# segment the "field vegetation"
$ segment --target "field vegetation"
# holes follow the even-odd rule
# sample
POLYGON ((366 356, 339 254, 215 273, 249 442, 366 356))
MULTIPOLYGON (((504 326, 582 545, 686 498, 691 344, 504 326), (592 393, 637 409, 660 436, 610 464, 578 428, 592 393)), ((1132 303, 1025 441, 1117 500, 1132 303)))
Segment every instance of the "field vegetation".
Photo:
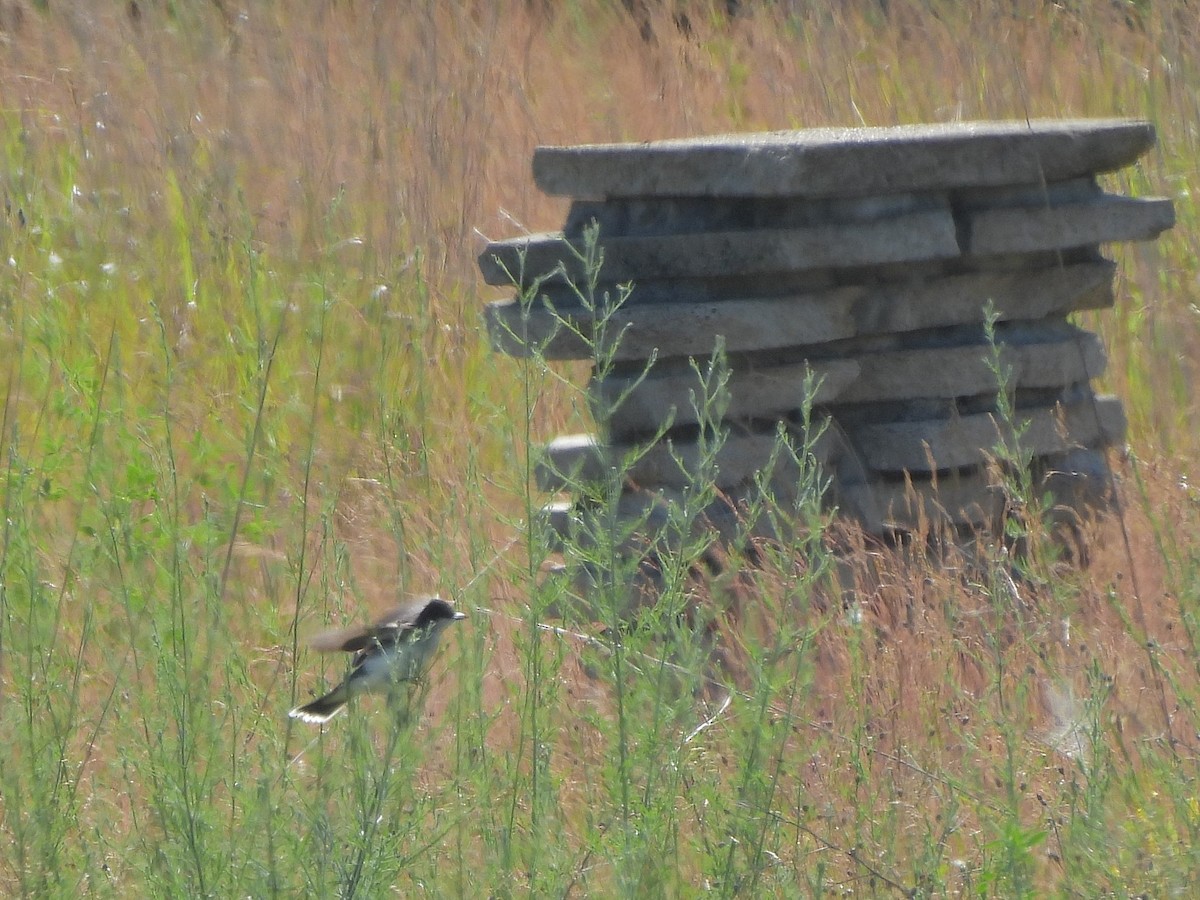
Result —
POLYGON ((1200 237, 1193 201, 1200 155, 1200 24, 1187 0, 970 3, 912 0, 686 2, 264 2, 0 0, 0 893, 11 896, 661 896, 1180 896, 1192 893, 1200 854, 1200 487, 1197 483, 1200 237), (1129 449, 1111 454, 1119 504, 1086 531, 1087 565, 1050 542, 1033 503, 1018 523, 1021 558, 990 537, 958 556, 864 540, 816 507, 814 482, 788 516, 805 524, 790 543, 709 572, 694 541, 675 542, 662 603, 623 630, 629 573, 603 539, 590 546, 599 576, 585 606, 554 573, 530 473, 538 446, 557 434, 589 429, 584 367, 516 361, 491 352, 481 321, 483 303, 506 295, 483 287, 474 262, 485 240, 558 227, 566 204, 538 193, 529 172, 534 146, 813 126, 1122 115, 1154 121, 1159 147, 1108 185, 1130 195, 1175 197, 1179 224, 1155 243, 1108 248, 1121 265, 1117 308, 1079 318, 1103 336, 1111 361, 1100 387, 1126 402, 1129 449), (367 698, 321 730, 288 719, 286 711, 343 676, 343 663, 306 650, 305 636, 432 591, 466 611, 404 717, 367 698))

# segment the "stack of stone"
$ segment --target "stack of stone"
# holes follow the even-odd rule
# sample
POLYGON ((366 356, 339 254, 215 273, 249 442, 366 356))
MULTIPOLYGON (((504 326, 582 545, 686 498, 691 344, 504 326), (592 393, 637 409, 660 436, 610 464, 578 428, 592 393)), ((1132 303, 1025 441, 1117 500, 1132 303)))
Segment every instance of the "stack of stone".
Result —
MULTIPOLYGON (((1175 222, 1171 200, 1131 198, 1104 192, 1095 176, 1130 165, 1155 143, 1151 124, 1124 120, 957 123, 914 127, 808 130, 632 144, 539 148, 533 159, 534 180, 544 192, 575 198, 562 232, 493 242, 479 259, 487 283, 536 289, 535 302, 504 301, 488 307, 489 326, 497 349, 521 356, 535 346, 548 360, 593 359, 596 322, 603 321, 612 363, 590 387, 601 435, 561 437, 549 446, 537 480, 549 492, 603 477, 635 447, 653 443, 629 470, 624 505, 631 517, 681 501, 713 429, 695 402, 713 349, 722 346, 730 375, 718 430, 724 441, 712 473, 721 496, 710 518, 725 536, 739 534, 737 516, 763 466, 775 457, 780 422, 800 445, 821 429, 810 445, 831 483, 831 501, 873 533, 916 529, 933 520, 971 528, 996 523, 1006 502, 994 479, 995 448, 1017 430, 1031 470, 1061 495, 1093 498, 1108 481, 1104 449, 1123 440, 1125 421, 1120 401, 1094 394, 1091 382, 1105 371, 1106 357, 1098 337, 1068 322, 1069 313, 1112 305, 1115 265, 1099 252, 1102 243, 1152 239, 1175 222), (603 260, 590 306, 579 251, 588 223, 596 223, 603 260), (998 415, 1002 388, 1015 408, 1015 420, 998 415), (633 288, 619 310, 606 309, 629 283, 633 288)), ((563 533, 581 513, 581 496, 547 508, 563 533)), ((768 480, 784 498, 796 473, 785 466, 768 480)))

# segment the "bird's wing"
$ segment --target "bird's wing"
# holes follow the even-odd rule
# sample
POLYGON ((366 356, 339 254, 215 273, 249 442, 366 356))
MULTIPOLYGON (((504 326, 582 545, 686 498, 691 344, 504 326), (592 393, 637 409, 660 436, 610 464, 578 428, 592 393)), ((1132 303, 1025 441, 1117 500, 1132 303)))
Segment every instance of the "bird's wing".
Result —
POLYGON ((358 652, 381 644, 386 645, 395 642, 404 631, 412 626, 428 602, 429 597, 395 607, 370 625, 360 625, 326 631, 315 636, 309 643, 314 649, 321 652, 358 652))

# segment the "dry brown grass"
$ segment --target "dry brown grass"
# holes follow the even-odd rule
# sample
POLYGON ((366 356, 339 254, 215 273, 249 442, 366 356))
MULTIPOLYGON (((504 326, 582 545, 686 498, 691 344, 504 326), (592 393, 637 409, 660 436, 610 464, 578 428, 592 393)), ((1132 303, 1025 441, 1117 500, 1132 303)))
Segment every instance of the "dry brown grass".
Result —
MULTIPOLYGON (((249 431, 254 358, 232 363, 222 349, 251 316, 234 260, 246 247, 260 251, 302 304, 315 270, 339 268, 318 412, 305 405, 314 364, 289 358, 289 383, 271 386, 266 402, 277 417, 268 482, 254 488, 262 526, 238 541, 229 573, 230 622, 257 651, 245 667, 269 717, 294 659, 281 637, 299 605, 305 627, 341 608, 382 607, 402 589, 454 591, 478 576, 477 594, 492 597, 482 706, 496 713, 495 752, 515 748, 521 728, 523 565, 513 517, 524 515, 521 367, 488 353, 480 324, 481 293, 474 261, 482 240, 558 226, 566 202, 538 194, 528 168, 534 146, 745 130, 983 118, 1145 115, 1157 120, 1161 147, 1124 181, 1139 193, 1192 191, 1196 177, 1199 38, 1187 4, 1105 4, 751 3, 733 20, 701 3, 687 4, 690 30, 679 29, 668 6, 649 4, 648 33, 617 4, 460 3, 50 4, 0 2, 0 94, 11 157, 29 165, 0 175, 10 201, 35 178, 77 216, 57 252, 86 251, 117 263, 122 278, 109 307, 78 309, 77 345, 101 353, 113 333, 122 338, 126 396, 148 416, 167 377, 154 359, 159 336, 145 309, 152 298, 177 361, 171 408, 179 434, 249 431), (309 421, 319 433, 309 497, 321 514, 295 532, 309 421), (308 590, 333 598, 313 605, 308 590)), ((1179 226, 1157 246, 1120 250, 1125 280, 1117 311, 1092 318, 1112 352, 1106 384, 1128 401, 1136 462, 1117 461, 1123 513, 1097 525, 1090 568, 1056 570, 1054 584, 1016 583, 1006 605, 974 584, 968 568, 863 543, 850 557, 857 607, 831 600, 807 610, 817 637, 803 700, 783 718, 795 728, 785 794, 807 793, 823 838, 796 830, 796 859, 824 853, 849 880, 865 877, 861 859, 946 815, 948 855, 972 857, 972 816, 1001 797, 991 778, 1019 733, 1020 807, 1039 820, 1072 804, 1077 774, 1054 731, 1079 710, 1063 698, 1109 692, 1098 727, 1134 772, 1145 754, 1192 757, 1200 682, 1189 622, 1197 503, 1189 469, 1195 454, 1196 258, 1194 216, 1181 202, 1179 226), (878 831, 854 834, 848 800, 877 810, 878 831), (978 805, 965 810, 945 774, 978 805)), ((82 773, 94 800, 83 820, 130 832, 139 781, 119 772, 114 738, 102 732, 82 773)), ((591 720, 565 725, 555 765, 570 816, 584 818, 605 743, 591 720)), ((197 522, 208 514, 205 474, 235 466, 242 446, 235 440, 180 456, 182 517, 197 522)), ((548 380, 529 416, 532 441, 581 426, 578 396, 548 380)), ((546 636, 548 651, 566 657, 557 687, 576 703, 608 709, 571 640, 546 636)), ((153 670, 110 669, 98 654, 83 698, 101 705, 112 690, 152 690, 153 670)), ((787 577, 767 571, 736 588, 708 587, 717 609, 752 610, 787 577)), ((41 397, 60 383, 10 385, 15 421, 41 429, 41 397)), ((67 569, 70 540, 59 535, 41 549, 50 568, 67 569)), ((457 678, 452 673, 430 699, 429 718, 444 715, 457 678)), ((96 603, 120 603, 119 590, 97 574, 87 585, 96 603)), ((78 511, 69 497, 45 515, 68 530, 78 511)), ((1051 852, 1038 863, 1048 884, 1061 875, 1051 852)), ((755 629, 729 632, 729 660, 755 629)), ((84 625, 66 620, 62 635, 78 642, 84 625)))

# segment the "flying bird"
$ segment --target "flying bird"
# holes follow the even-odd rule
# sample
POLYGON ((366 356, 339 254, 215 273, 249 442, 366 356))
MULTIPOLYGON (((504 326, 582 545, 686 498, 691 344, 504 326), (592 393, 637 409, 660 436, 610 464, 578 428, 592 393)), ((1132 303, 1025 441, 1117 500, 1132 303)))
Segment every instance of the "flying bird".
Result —
POLYGON ((291 710, 289 716, 313 724, 321 724, 329 720, 346 705, 352 696, 364 693, 390 692, 398 683, 418 680, 430 662, 442 630, 451 623, 466 618, 442 598, 431 596, 400 606, 370 625, 338 629, 319 634, 310 642, 313 648, 322 652, 344 651, 355 653, 350 674, 342 683, 324 696, 291 710))

